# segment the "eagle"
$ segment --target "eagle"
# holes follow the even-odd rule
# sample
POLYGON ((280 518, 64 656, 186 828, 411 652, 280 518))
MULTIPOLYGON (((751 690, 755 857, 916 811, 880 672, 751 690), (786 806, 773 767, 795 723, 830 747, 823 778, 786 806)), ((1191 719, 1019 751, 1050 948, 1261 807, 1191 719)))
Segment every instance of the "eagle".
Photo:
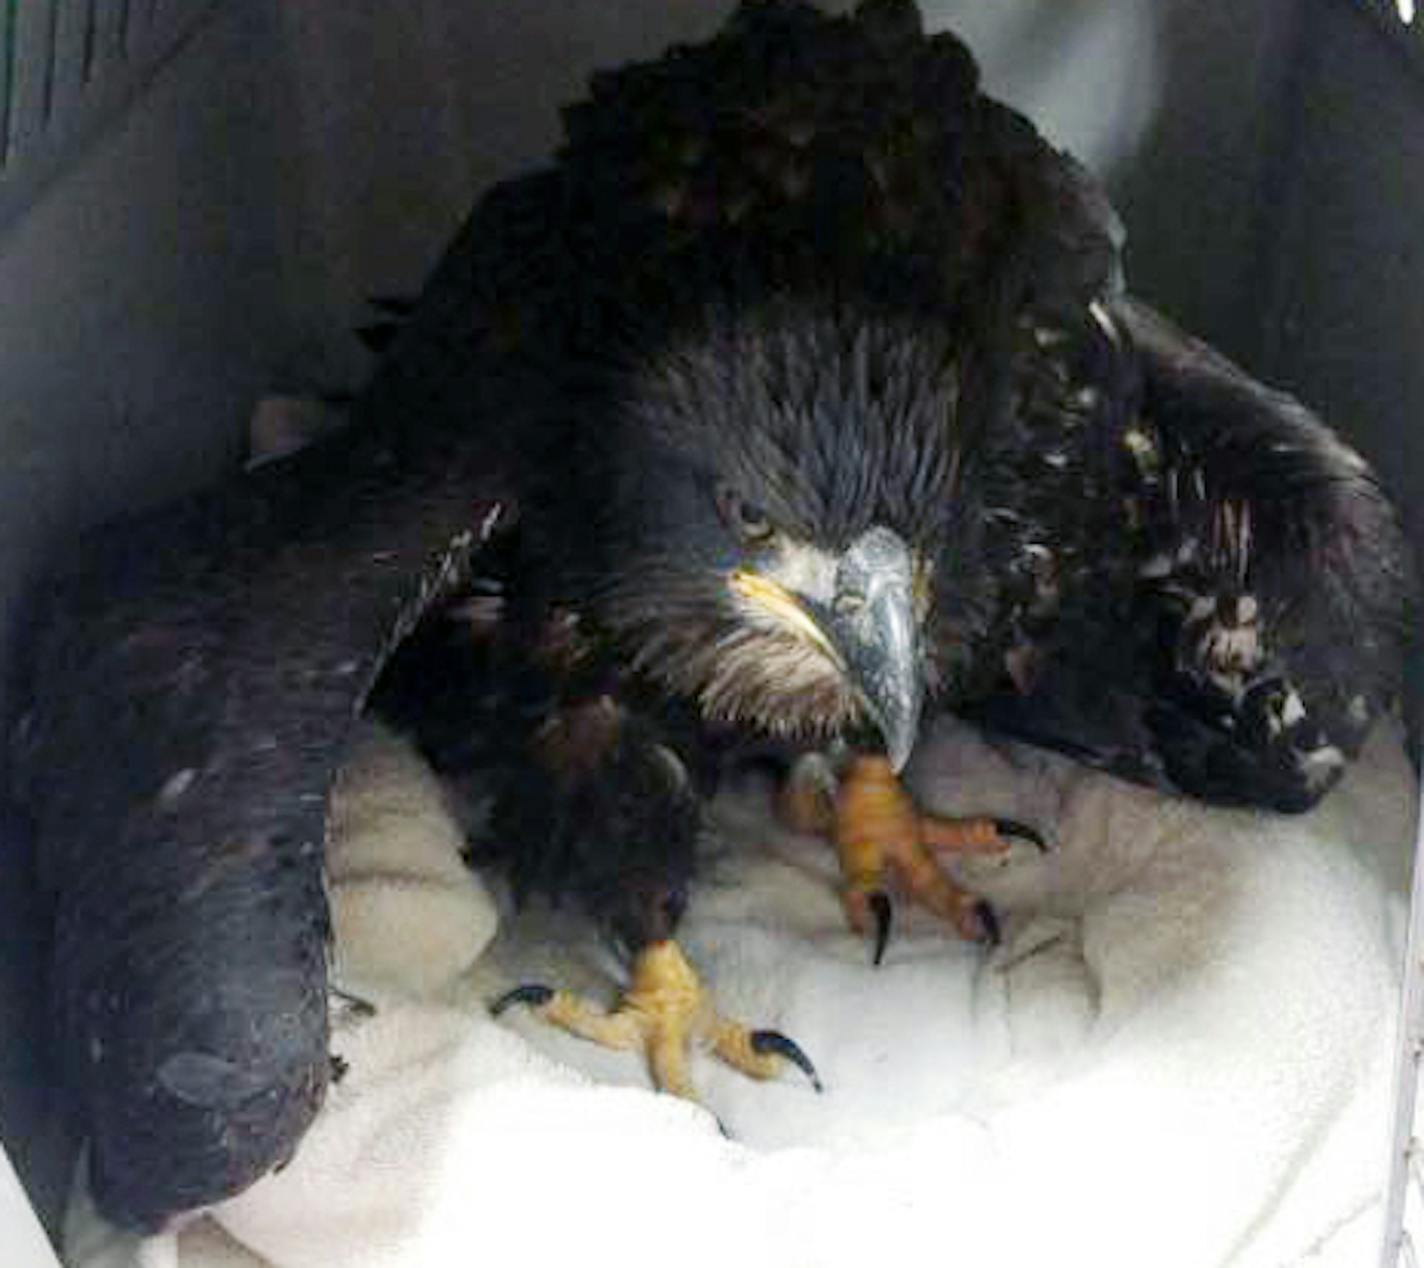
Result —
POLYGON ((629 951, 629 989, 612 1012, 542 982, 502 996, 594 1041, 646 1051, 659 1087, 693 1096, 685 1050, 696 1040, 756 1078, 814 1066, 790 1037, 722 1016, 675 941, 700 860, 706 803, 728 763, 756 755, 787 769, 787 816, 825 831, 840 855, 846 916, 884 954, 894 893, 926 904, 965 938, 993 939, 993 909, 953 880, 941 856, 1042 842, 1050 826, 923 815, 898 781, 927 716, 943 710, 1123 776, 1214 803, 1299 813, 1326 795, 1379 717, 1396 706, 1413 604, 1412 565, 1397 515, 1371 468, 1323 422, 1129 296, 1122 275, 1123 228, 1097 182, 1017 113, 982 93, 973 56, 952 33, 927 34, 913 0, 869 0, 836 17, 796 0, 747 0, 709 41, 593 77, 553 161, 484 195, 390 343, 347 432, 170 509, 104 529, 45 587, 33 657, 34 701, 15 734, 45 884, 54 895, 56 1019, 101 1210, 144 1228, 243 1188, 294 1150, 329 1081, 321 856, 326 792, 355 715, 369 708, 410 734, 451 784, 483 788, 491 804, 480 860, 507 868, 516 894, 576 903, 629 951))

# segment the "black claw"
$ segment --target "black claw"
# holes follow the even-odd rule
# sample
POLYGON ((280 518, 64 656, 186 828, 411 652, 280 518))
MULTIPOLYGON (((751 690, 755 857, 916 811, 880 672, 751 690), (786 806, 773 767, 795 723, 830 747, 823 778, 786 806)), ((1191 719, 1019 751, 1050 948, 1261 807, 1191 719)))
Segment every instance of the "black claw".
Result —
POLYGON ((875 920, 876 929, 872 964, 878 968, 882 962, 891 932, 893 913, 893 909, 888 895, 882 891, 875 891, 868 896, 868 904, 875 920))
POLYGON ((374 1004, 367 1000, 335 986, 328 984, 329 993, 341 1001, 353 1017, 366 1018, 375 1016, 378 1010, 374 1004))
POLYGON ((514 1004, 525 1004, 535 1007, 543 1006, 551 1000, 554 994, 553 988, 540 984, 526 984, 513 988, 498 998, 490 1007, 491 1016, 497 1017, 514 1004))
POLYGON ((975 906, 975 913, 984 931, 984 942, 991 947, 997 947, 1001 941, 1001 928, 999 920, 991 904, 981 899, 975 906))
POLYGON ((760 1055, 771 1053, 782 1057, 796 1066, 807 1075, 816 1091, 821 1094, 824 1089, 813 1064, 800 1047, 791 1039, 778 1031, 768 1030, 753 1031, 750 1037, 750 1044, 753 1051, 760 1055))
POLYGON ((1015 820, 997 818, 993 820, 995 828, 999 835, 1005 837, 1012 836, 1024 839, 1036 846, 1040 852, 1048 853, 1048 846, 1043 837, 1035 830, 1015 820))

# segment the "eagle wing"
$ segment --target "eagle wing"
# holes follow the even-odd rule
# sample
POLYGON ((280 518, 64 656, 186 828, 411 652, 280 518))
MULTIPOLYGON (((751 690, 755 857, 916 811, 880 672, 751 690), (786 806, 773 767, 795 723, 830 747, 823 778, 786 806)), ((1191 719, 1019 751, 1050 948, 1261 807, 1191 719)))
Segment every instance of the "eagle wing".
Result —
POLYGON ((237 1192, 288 1157, 319 1105, 327 1083, 326 912, 322 875, 327 790, 345 752, 351 725, 392 651, 431 605, 462 583, 487 536, 518 516, 492 399, 441 375, 406 368, 439 352, 469 375, 494 358, 488 260, 518 258, 518 239, 545 195, 537 178, 483 204, 452 249, 443 274, 463 273, 458 313, 416 318, 349 431, 173 507, 91 532, 35 596, 30 624, 30 703, 13 737, 19 799, 33 823, 42 884, 54 899, 55 925, 51 989, 57 1037, 79 1128, 89 1138, 93 1189, 103 1212, 120 1223, 144 1228, 237 1192), (437 409, 411 388, 448 394, 437 409), (446 345, 433 348, 427 330, 439 327, 446 345))
POLYGON ((1080 760, 1221 804, 1261 805, 1285 811, 1307 810, 1333 785, 1377 718, 1396 703, 1415 599, 1413 563, 1396 511, 1368 465, 1298 401, 1261 383, 1138 301, 1119 296, 1098 310, 1130 373, 1114 388, 1120 403, 1100 419, 1116 476, 1108 491, 1114 531, 1096 542, 1095 564, 1078 602, 1045 631, 1031 683, 989 699, 970 711, 990 726, 1070 752, 1080 760))

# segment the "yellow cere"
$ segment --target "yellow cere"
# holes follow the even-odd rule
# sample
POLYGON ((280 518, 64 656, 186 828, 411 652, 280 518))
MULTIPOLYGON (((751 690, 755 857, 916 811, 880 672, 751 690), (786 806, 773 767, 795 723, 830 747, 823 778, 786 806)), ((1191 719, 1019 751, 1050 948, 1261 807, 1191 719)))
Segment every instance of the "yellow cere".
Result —
POLYGON ((761 574, 740 568, 731 575, 730 587, 743 599, 772 616, 779 624, 796 632, 809 641, 838 665, 842 664, 842 658, 821 629, 795 597, 780 585, 761 574))

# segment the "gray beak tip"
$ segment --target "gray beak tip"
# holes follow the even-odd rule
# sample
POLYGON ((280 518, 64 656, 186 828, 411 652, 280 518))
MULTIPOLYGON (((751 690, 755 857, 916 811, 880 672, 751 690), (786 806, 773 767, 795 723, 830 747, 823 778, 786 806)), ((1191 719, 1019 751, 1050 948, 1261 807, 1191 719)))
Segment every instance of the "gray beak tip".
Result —
POLYGON ((888 755, 892 773, 897 776, 901 775, 912 753, 913 748, 901 745, 889 750, 888 755))
POLYGON ((840 649, 871 718, 881 733, 892 770, 898 775, 907 764, 916 743, 924 691, 920 641, 913 594, 913 570, 909 550, 897 535, 884 528, 872 528, 853 544, 843 557, 837 575, 837 597, 844 611, 832 617, 830 634, 840 649), (854 604, 841 603, 852 596, 854 604))
POLYGON ((898 776, 903 772, 914 751, 918 736, 918 707, 907 717, 901 717, 892 722, 882 717, 876 718, 885 746, 886 754, 893 773, 898 776))

